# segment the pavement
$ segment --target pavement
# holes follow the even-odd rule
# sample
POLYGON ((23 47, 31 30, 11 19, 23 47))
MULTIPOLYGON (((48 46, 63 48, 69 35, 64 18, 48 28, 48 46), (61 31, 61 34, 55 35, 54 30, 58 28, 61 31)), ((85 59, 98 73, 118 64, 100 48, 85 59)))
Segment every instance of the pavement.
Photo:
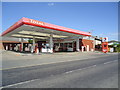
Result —
POLYGON ((105 54, 100 52, 63 52, 59 53, 47 54, 33 54, 21 53, 10 51, 4 51, 3 50, 1 59, 2 61, 2 67, 0 68, 1 70, 8 69, 16 68, 25 67, 40 65, 49 64, 63 62, 71 61, 82 60, 86 59, 95 58, 107 56, 113 55, 118 53, 111 53, 113 54, 109 53, 105 54))
MULTIPOLYGON (((2 70, 3 78, 3 83, 2 81, 3 88, 118 88, 118 69, 119 71, 118 66, 118 55, 116 54, 107 54, 88 52, 90 53, 84 52, 86 53, 69 53, 65 54, 61 53, 55 54, 49 54, 44 56, 37 55, 33 55, 33 57, 29 57, 30 62, 33 62, 31 61, 34 57, 34 59, 33 63, 36 63, 37 61, 40 63, 39 61, 42 61, 42 59, 48 59, 44 62, 54 59, 53 61, 58 61, 62 60, 66 62, 63 62, 48 64, 39 65, 14 68, 8 69, 4 69, 2 70), (88 58, 91 57, 93 58, 88 58), (86 56, 87 54, 87 58, 86 56)), ((19 63, 21 61, 25 63, 28 61, 24 62, 25 56, 23 59, 19 60, 12 60, 19 63)), ((10 60, 6 60, 4 61, 8 61, 10 60)), ((12 61, 11 58, 10 61, 12 61)), ((19 56, 22 57, 24 56, 19 56)))

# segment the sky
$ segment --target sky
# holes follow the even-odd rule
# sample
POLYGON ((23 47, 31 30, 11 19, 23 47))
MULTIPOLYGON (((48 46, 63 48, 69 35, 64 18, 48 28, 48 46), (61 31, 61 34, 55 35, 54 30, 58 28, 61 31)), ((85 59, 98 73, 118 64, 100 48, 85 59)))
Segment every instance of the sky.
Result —
POLYGON ((92 35, 95 36, 104 37, 108 37, 109 40, 118 40, 118 3, 116 2, 2 2, 2 30, 4 31, 16 22, 23 17, 24 17, 41 21, 49 23, 66 27, 82 31, 88 32, 92 32, 92 35))

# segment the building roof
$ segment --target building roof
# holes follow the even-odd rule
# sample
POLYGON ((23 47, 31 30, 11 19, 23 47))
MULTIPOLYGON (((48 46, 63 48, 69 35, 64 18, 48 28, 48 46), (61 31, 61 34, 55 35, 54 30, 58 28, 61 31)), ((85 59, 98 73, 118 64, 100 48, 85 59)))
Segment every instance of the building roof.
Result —
POLYGON ((120 41, 112 40, 110 41, 108 41, 108 43, 112 43, 117 42, 115 43, 120 43, 120 41))

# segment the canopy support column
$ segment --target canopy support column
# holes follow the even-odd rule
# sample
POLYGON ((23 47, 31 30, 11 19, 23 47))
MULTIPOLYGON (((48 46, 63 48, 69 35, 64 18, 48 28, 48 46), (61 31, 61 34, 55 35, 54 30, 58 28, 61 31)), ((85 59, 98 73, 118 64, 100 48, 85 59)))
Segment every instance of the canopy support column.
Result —
POLYGON ((76 41, 76 51, 80 52, 78 51, 80 51, 79 46, 80 41, 79 43, 79 36, 76 41))
POLYGON ((33 53, 35 49, 35 36, 33 36, 33 43, 31 53, 33 53))
POLYGON ((53 36, 54 35, 50 34, 50 39, 49 43, 50 47, 50 53, 53 53, 53 36))
POLYGON ((23 50, 23 38, 21 38, 20 50, 21 53, 23 50))

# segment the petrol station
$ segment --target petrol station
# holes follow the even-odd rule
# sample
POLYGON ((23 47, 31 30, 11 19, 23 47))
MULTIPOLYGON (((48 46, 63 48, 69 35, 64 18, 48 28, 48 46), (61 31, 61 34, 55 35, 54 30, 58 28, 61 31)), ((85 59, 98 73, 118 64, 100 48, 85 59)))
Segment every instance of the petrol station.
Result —
MULTIPOLYGON (((88 44, 84 45, 80 42, 82 41, 84 37, 88 37, 89 38, 91 37, 91 33, 68 28, 56 25, 55 25, 40 21, 27 18, 24 17, 20 19, 20 20, 10 27, 5 31, 2 34, 3 37, 10 37, 21 38, 21 43, 19 44, 12 45, 12 48, 21 52, 26 51, 30 51, 32 53, 48 52, 53 53, 53 52, 66 51, 84 51, 85 48, 86 50, 87 51, 93 51, 94 49, 93 40, 85 41, 83 41, 87 43, 88 44), (31 39, 32 41, 32 43, 23 43, 23 39, 31 39)), ((7 44, 5 47, 6 48, 8 48, 7 44)))

